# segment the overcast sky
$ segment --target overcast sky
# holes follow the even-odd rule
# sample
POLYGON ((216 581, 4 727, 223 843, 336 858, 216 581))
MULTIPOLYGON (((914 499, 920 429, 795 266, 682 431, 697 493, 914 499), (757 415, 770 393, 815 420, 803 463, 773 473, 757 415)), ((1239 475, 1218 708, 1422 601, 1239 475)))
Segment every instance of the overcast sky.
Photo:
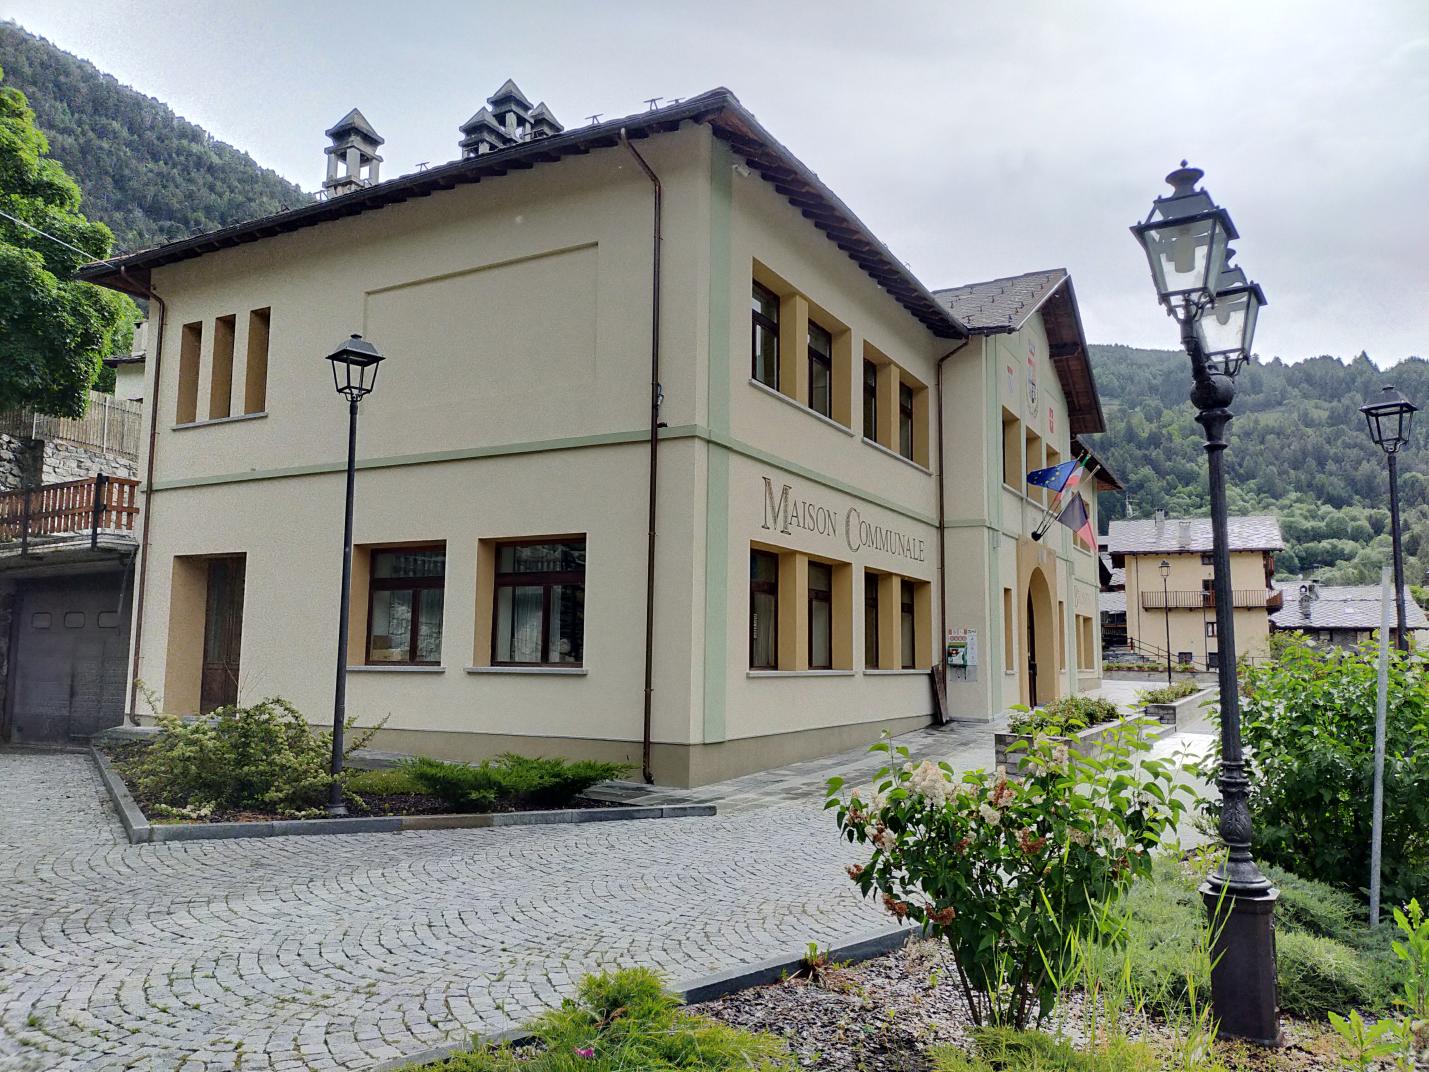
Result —
POLYGON ((1265 357, 1352 356, 1364 348, 1382 366, 1429 349, 1429 1, 1232 0, 1179 4, 1101 0, 897 3, 649 2, 489 3, 373 0, 302 4, 291 0, 0 0, 0 13, 87 59, 310 190, 322 182, 324 129, 357 105, 385 138, 384 177, 457 157, 457 129, 508 76, 570 127, 599 111, 606 119, 643 109, 645 97, 686 97, 723 84, 832 187, 925 283, 933 288, 1060 265, 1072 271, 1089 340, 1172 348, 1177 333, 1155 303, 1143 256, 1128 232, 1183 155, 1207 172, 1206 185, 1240 229, 1239 261, 1268 293, 1255 348, 1265 357))

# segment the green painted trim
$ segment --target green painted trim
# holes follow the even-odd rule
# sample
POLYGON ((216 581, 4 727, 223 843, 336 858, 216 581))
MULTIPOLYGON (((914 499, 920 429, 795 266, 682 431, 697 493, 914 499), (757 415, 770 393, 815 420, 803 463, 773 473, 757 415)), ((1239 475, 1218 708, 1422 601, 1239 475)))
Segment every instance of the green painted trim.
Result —
MULTIPOLYGON (((729 454, 710 443, 707 449, 704 587, 704 644, 702 706, 702 739, 706 744, 727 740, 726 718, 729 597, 729 454)), ((710 179, 708 335, 706 395, 709 427, 721 435, 727 435, 730 427, 731 391, 730 297, 732 282, 730 267, 733 157, 727 143, 711 137, 710 179)))

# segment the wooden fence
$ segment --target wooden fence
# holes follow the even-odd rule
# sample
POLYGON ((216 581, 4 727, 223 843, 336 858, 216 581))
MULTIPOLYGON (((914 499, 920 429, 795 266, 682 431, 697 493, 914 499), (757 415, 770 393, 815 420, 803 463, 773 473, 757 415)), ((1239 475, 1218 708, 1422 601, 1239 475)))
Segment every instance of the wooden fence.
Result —
POLYGON ((90 392, 90 401, 85 416, 78 418, 59 418, 21 410, 0 413, 0 433, 19 438, 31 438, 65 442, 137 461, 142 437, 141 414, 143 404, 97 392, 90 392))

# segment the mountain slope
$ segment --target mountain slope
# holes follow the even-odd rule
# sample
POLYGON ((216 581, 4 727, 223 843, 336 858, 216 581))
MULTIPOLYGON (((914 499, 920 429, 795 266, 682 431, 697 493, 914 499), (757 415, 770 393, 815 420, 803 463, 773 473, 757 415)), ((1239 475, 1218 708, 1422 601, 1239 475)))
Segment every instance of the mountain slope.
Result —
POLYGON ((309 195, 247 155, 173 113, 166 105, 121 84, 89 63, 7 21, 0 21, 0 62, 6 83, 24 92, 55 157, 83 189, 85 214, 111 226, 118 251, 131 251, 290 208, 311 200, 309 195))

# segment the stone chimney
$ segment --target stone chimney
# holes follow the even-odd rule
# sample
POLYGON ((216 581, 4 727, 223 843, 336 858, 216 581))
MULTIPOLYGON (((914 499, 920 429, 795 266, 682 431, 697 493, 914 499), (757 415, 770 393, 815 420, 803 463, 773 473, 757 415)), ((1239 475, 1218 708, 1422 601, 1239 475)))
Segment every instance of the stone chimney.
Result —
POLYGON ((379 183, 379 166, 383 159, 376 151, 384 142, 358 109, 354 108, 335 125, 324 132, 332 143, 324 150, 327 157, 327 174, 322 188, 324 197, 331 198, 379 183))
POLYGON ((1190 520, 1182 520, 1178 522, 1179 532, 1179 546, 1182 548, 1188 548, 1190 542, 1192 526, 1190 520))
POLYGON ((561 133, 564 129, 543 101, 534 107, 514 82, 508 78, 503 84, 470 119, 459 128, 463 136, 459 144, 464 158, 476 156, 534 139, 561 133))

